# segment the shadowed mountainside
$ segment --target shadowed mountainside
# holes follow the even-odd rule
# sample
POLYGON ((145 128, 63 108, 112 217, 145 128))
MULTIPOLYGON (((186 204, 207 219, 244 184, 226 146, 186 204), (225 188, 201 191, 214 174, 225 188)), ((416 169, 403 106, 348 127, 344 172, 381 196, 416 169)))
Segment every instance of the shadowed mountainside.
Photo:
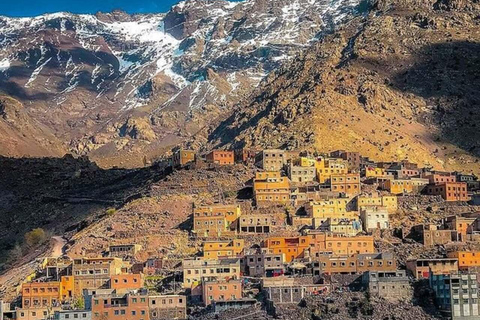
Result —
POLYGON ((0 228, 0 255, 2 259, 0 263, 5 263, 8 258, 8 251, 12 250, 17 245, 22 245, 24 240, 24 234, 35 228, 41 228, 52 234, 62 234, 66 231, 77 231, 104 215, 107 208, 116 208, 133 198, 138 197, 145 193, 153 182, 162 178, 163 172, 153 167, 136 170, 116 169, 104 170, 85 158, 74 158, 68 155, 62 158, 41 158, 21 159, 0 157, 0 228))

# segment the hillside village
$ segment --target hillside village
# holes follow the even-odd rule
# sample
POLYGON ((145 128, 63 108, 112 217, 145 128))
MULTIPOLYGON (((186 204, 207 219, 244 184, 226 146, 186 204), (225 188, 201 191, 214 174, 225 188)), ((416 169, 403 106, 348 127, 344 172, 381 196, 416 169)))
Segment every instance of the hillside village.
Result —
POLYGON ((203 154, 177 147, 170 157, 158 162, 153 168, 164 173, 164 179, 152 185, 149 196, 134 200, 122 208, 109 209, 105 218, 76 233, 68 235, 66 245, 50 257, 38 259, 36 270, 19 283, 16 294, 0 302, 0 320, 15 319, 126 319, 130 320, 189 319, 343 319, 348 318, 395 319, 394 314, 401 314, 403 319, 479 319, 478 291, 480 260, 480 183, 476 176, 459 172, 441 172, 406 161, 394 162, 377 162, 358 153, 340 150, 327 154, 280 150, 239 149, 230 151, 216 150, 203 154))

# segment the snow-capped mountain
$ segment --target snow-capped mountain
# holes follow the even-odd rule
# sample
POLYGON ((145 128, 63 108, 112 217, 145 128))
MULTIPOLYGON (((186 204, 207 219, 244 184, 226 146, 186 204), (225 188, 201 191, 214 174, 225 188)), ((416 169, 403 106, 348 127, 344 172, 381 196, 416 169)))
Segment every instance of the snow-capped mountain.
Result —
POLYGON ((359 0, 247 0, 240 2, 230 2, 222 0, 192 0, 179 3, 166 14, 131 15, 121 12, 91 15, 77 15, 66 13, 48 14, 32 18, 16 18, 0 17, 0 90, 24 103, 30 115, 48 126, 77 152, 87 152, 102 146, 114 136, 128 135, 122 122, 116 123, 133 115, 145 116, 154 133, 150 140, 163 140, 168 131, 176 130, 190 121, 195 123, 191 130, 206 124, 210 116, 204 116, 201 121, 194 116, 206 110, 220 110, 229 106, 248 93, 272 70, 291 59, 320 35, 358 14, 362 6, 359 0), (86 139, 92 142, 78 150, 78 142, 86 139), (102 139, 92 138, 102 132, 102 139))

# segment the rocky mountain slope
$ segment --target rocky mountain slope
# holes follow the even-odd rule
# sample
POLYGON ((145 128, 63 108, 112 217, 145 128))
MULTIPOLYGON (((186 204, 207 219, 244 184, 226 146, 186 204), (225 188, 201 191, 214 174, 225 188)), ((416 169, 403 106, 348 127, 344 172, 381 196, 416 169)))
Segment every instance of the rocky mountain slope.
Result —
POLYGON ((355 19, 343 27, 340 31, 325 38, 292 62, 268 77, 267 81, 249 98, 242 101, 231 115, 209 133, 209 141, 213 146, 244 145, 295 148, 304 146, 325 151, 336 149, 357 150, 372 158, 388 160, 408 158, 413 161, 442 168, 479 172, 480 138, 477 131, 480 120, 480 100, 477 93, 480 83, 480 3, 476 1, 448 0, 402 1, 378 0, 368 17, 355 19))
MULTIPOLYGON (((146 154, 150 158, 162 148, 179 142, 192 135, 226 110, 234 102, 251 92, 265 76, 309 45, 311 41, 365 10, 360 0, 315 1, 311 0, 249 0, 240 2, 192 0, 178 4, 165 14, 131 15, 121 12, 91 15, 77 15, 66 13, 49 14, 33 18, 16 18, 0 17, 0 91, 14 99, 13 105, 23 104, 25 114, 45 126, 60 142, 55 148, 81 154, 88 154, 100 161, 105 158, 126 158, 124 165, 129 165, 129 156, 139 159, 138 153, 146 154)), ((23 156, 22 144, 33 144, 26 139, 17 145, 3 145, 4 154, 23 156)), ((40 138, 50 141, 56 140, 39 133, 40 138)), ((9 125, 0 122, 0 129, 9 125)))

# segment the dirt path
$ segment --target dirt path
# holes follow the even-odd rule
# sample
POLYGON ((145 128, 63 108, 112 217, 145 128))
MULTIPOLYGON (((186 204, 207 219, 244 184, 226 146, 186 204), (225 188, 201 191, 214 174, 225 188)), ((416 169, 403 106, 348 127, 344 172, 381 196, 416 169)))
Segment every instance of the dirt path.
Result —
POLYGON ((54 258, 57 258, 63 255, 64 253, 64 247, 67 242, 67 240, 60 236, 53 236, 52 239, 53 243, 52 248, 52 252, 50 256, 54 258))

